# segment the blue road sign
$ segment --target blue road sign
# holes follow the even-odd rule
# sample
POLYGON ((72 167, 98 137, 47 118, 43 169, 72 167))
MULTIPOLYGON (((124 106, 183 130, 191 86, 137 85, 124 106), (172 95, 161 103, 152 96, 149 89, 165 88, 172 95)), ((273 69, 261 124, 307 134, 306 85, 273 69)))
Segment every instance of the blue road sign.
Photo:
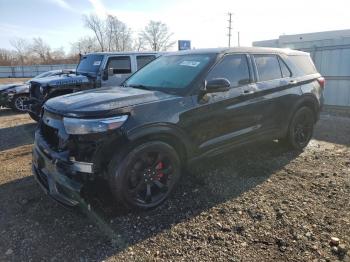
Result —
POLYGON ((178 40, 178 50, 187 50, 191 49, 191 41, 189 40, 178 40))

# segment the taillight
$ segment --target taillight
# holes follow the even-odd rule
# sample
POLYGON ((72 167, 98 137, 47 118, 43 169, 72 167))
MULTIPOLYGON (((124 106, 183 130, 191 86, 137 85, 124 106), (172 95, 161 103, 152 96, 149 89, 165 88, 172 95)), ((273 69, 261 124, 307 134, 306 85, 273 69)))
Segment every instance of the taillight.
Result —
POLYGON ((321 87, 322 88, 324 89, 325 85, 325 78, 323 77, 319 77, 317 80, 321 87))

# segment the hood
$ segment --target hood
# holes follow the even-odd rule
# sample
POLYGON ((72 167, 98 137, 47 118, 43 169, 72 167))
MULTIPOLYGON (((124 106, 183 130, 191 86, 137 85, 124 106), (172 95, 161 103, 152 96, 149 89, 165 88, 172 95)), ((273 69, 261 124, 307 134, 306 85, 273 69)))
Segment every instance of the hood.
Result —
POLYGON ((50 111, 61 114, 61 115, 77 117, 91 117, 106 116, 121 113, 126 113, 130 112, 130 107, 142 104, 149 103, 161 100, 177 98, 177 96, 168 94, 158 91, 140 90, 142 89, 119 87, 112 87, 110 88, 106 88, 84 91, 66 95, 50 99, 45 103, 45 107, 50 111))
POLYGON ((14 89, 16 93, 29 93, 29 91, 30 85, 28 84, 22 84, 17 86, 16 86, 12 89, 14 89))
POLYGON ((0 85, 0 91, 3 91, 7 89, 15 87, 21 85, 23 85, 23 83, 10 83, 12 84, 8 84, 0 85))
POLYGON ((69 74, 60 74, 62 75, 58 75, 40 78, 31 80, 30 82, 33 82, 38 83, 43 87, 50 86, 50 87, 66 85, 71 85, 89 83, 89 78, 83 75, 69 74))

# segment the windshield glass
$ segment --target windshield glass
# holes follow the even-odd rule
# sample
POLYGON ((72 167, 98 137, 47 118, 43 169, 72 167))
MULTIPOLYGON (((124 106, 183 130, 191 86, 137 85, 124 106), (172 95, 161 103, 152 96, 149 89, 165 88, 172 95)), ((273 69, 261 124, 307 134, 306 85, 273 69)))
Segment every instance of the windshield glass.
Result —
POLYGON ((85 56, 82 56, 82 57, 77 68, 77 72, 88 73, 97 73, 100 67, 103 57, 103 55, 89 55, 85 56))
POLYGON ((45 72, 38 75, 34 77, 34 79, 41 78, 52 75, 52 71, 47 71, 49 72, 45 72))
POLYGON ((138 88, 156 89, 160 90, 165 89, 184 89, 203 71, 212 59, 213 54, 195 54, 193 55, 179 55, 163 56, 153 61, 141 69, 127 80, 124 85, 138 88))

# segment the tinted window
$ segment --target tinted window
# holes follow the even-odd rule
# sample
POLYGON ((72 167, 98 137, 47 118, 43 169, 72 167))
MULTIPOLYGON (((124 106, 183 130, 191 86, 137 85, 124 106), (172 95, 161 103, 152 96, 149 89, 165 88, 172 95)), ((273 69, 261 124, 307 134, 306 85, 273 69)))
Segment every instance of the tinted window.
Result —
POLYGON ((289 58, 293 63, 297 67, 306 75, 317 73, 317 70, 314 65, 309 55, 300 55, 296 56, 289 56, 289 58))
POLYGON ((161 90, 164 89, 174 89, 175 93, 177 89, 182 89, 188 87, 191 82, 205 69, 212 60, 214 55, 209 54, 207 55, 197 54, 199 55, 175 55, 163 56, 153 61, 148 65, 138 71, 125 82, 125 86, 139 86, 141 85, 149 89, 161 90))
POLYGON ((278 60, 276 55, 254 55, 255 60, 259 76, 259 80, 262 81, 267 81, 282 78, 281 71, 278 60))
POLYGON ((103 57, 103 55, 89 55, 85 56, 82 56, 82 57, 77 68, 77 72, 90 72, 95 73, 99 70, 103 57))
POLYGON ((285 77, 289 77, 291 76, 291 72, 290 71, 283 60, 280 58, 278 59, 279 61, 282 73, 282 76, 285 77))
POLYGON ((139 69, 143 67, 150 62, 155 59, 155 56, 153 55, 146 55, 148 56, 144 55, 146 56, 138 56, 136 57, 137 63, 137 69, 139 69))
POLYGON ((120 56, 118 57, 113 57, 108 60, 108 63, 107 68, 110 74, 127 74, 131 73, 131 66, 130 57, 128 56, 120 56))
POLYGON ((240 85, 249 83, 250 79, 248 66, 247 59, 245 55, 226 55, 222 61, 218 63, 208 75, 206 79, 208 81, 217 78, 225 78, 230 81, 232 87, 236 87, 240 85))

